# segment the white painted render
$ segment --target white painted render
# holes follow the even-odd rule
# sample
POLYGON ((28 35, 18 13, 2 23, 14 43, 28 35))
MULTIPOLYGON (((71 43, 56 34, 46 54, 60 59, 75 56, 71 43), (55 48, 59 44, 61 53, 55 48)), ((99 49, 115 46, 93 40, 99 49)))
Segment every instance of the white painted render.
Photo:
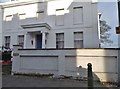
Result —
POLYGON ((87 79, 87 64, 90 63, 92 64, 92 68, 93 72, 94 80, 99 80, 103 82, 118 82, 118 67, 119 63, 118 52, 119 49, 62 49, 64 50, 48 49, 39 50, 35 49, 20 49, 20 46, 14 46, 12 68, 12 73, 19 73, 24 74, 24 73, 28 74, 32 73, 37 74, 53 74, 56 76, 61 75, 77 77, 86 77, 87 79), (111 64, 112 62, 112 66, 111 64))
POLYGON ((17 40, 18 35, 24 35, 24 48, 35 48, 36 42, 35 37, 36 33, 38 34, 39 32, 43 34, 44 35, 44 33, 48 33, 47 44, 44 43, 45 37, 45 36, 42 37, 42 48, 56 48, 56 33, 64 33, 64 48, 74 48, 74 38, 73 33, 76 32, 83 32, 83 47, 86 48, 99 48, 98 22, 97 3, 92 1, 93 0, 85 0, 89 2, 83 2, 76 0, 54 0, 46 1, 34 0, 36 1, 26 2, 22 2, 8 3, 2 4, 3 14, 3 40, 2 38, 3 45, 5 44, 4 39, 5 36, 11 36, 11 38, 10 47, 13 48, 13 45, 17 44, 18 41, 17 40), (81 23, 75 24, 74 25, 73 8, 75 7, 82 7, 83 9, 83 20, 81 23), (40 23, 45 23, 49 25, 50 26, 50 30, 46 27, 38 27, 26 28, 22 28, 22 25, 39 24, 37 23, 42 24, 40 23), (59 18, 58 18, 61 24, 63 22, 63 25, 59 25, 61 26, 56 25, 56 9, 64 9, 63 16, 59 12, 59 18), (40 17, 38 17, 40 14, 41 11, 44 11, 44 14, 40 17), (31 41, 33 41, 33 45, 32 46, 31 41), (62 20, 63 18, 63 21, 60 21, 62 20))

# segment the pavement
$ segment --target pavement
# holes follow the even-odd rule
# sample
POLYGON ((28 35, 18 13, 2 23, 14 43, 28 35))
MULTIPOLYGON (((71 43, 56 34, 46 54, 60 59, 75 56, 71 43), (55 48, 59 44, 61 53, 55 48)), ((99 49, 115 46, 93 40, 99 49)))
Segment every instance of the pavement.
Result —
MULTIPOLYGON (((46 77, 46 79, 44 76, 44 78, 32 76, 33 77, 29 76, 25 76, 15 75, 14 76, 10 75, 3 75, 2 78, 2 87, 87 87, 87 81, 81 81, 70 79, 64 79, 50 78, 46 77)), ((102 83, 98 82, 94 82, 94 87, 103 87, 107 87, 103 85, 102 83)), ((107 89, 109 88, 105 88, 107 89)))
MULTIPOLYGON (((3 66, 3 67, 2 69, 0 64, 0 84, 1 85, 3 86, 2 87, 2 89, 4 89, 12 87, 12 89, 16 89, 15 88, 13 88, 14 86, 17 89, 19 88, 17 87, 37 87, 35 88, 40 87, 38 88, 43 87, 57 87, 55 88, 59 89, 59 87, 82 87, 87 88, 87 81, 80 80, 78 81, 79 80, 69 79, 59 79, 55 77, 45 77, 33 76, 17 75, 10 75, 10 73, 11 67, 3 66)), ((112 86, 109 84, 103 84, 99 82, 95 82, 94 80, 94 84, 93 82, 95 88, 94 89, 101 87, 100 88, 100 89, 102 88, 107 89, 115 89, 117 88, 114 86, 112 86), (114 87, 115 87, 115 88, 112 88, 114 87)), ((1 86, 0 86, 0 89, 1 87, 1 86)))

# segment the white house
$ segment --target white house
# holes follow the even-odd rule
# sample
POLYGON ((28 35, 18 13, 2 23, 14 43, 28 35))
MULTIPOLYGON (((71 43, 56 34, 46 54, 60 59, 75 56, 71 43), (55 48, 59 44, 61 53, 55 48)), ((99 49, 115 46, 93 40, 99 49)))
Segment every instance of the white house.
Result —
POLYGON ((3 19, 2 20, 3 24, 0 24, 0 29, 2 29, 0 32, 0 37, 2 32, 2 41, 0 40, 1 45, 3 45, 7 47, 13 48, 13 45, 17 44, 21 45, 25 48, 99 48, 99 42, 98 21, 97 2, 94 0, 87 0, 83 2, 82 0, 30 0, 21 0, 19 1, 15 0, 11 0, 11 2, 2 3, 0 6, 3 8, 0 11, 4 12, 1 14, 3 19))
POLYGON ((2 23, 0 23, 0 35, 2 39, 0 41, 1 45, 8 47, 13 48, 12 74, 18 73, 22 73, 51 74, 58 75, 75 76, 79 76, 86 77, 85 73, 79 69, 81 65, 86 71, 88 63, 92 63, 92 67, 93 71, 96 76, 100 81, 109 82, 117 82, 120 74, 119 73, 119 55, 118 49, 95 49, 100 47, 100 29, 99 18, 97 10, 97 4, 96 0, 82 0, 11 0, 10 2, 2 3, 0 6, 1 7, 0 12, 2 23), (22 45, 26 49, 19 49, 22 48, 16 44, 22 45), (71 49, 73 48, 86 48, 84 49, 71 49), (54 48, 65 48, 67 49, 56 49, 54 48), (52 48, 54 49, 43 49, 45 48, 52 48), (37 51, 36 48, 40 48, 37 51), (90 47, 92 49, 86 49, 90 47), (31 48, 27 50, 26 48, 31 48))

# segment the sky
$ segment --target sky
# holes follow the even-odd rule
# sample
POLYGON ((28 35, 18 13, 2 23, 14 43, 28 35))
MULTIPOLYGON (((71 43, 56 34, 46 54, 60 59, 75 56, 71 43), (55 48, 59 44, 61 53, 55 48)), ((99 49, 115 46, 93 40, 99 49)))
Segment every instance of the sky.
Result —
POLYGON ((9 0, 7 0, 0 0, 0 2, 5 2, 9 0))
POLYGON ((111 46, 107 45, 105 46, 109 47, 107 46, 112 47, 117 47, 118 45, 118 35, 116 33, 115 27, 118 26, 118 15, 117 14, 118 12, 117 7, 118 9, 117 5, 117 1, 115 0, 107 0, 106 1, 110 1, 109 2, 105 2, 105 1, 105 0, 104 0, 104 1, 100 0, 102 2, 99 2, 98 6, 98 10, 102 15, 101 19, 106 21, 109 26, 111 26, 111 32, 110 30, 111 35, 110 39, 113 40, 113 44, 111 46))
MULTIPOLYGON (((118 36, 115 31, 115 27, 118 26, 118 22, 117 7, 117 0, 97 0, 99 1, 98 5, 98 9, 99 13, 103 14, 102 15, 101 19, 106 21, 109 26, 111 26, 111 30, 110 31, 111 37, 110 38, 113 42, 114 43, 110 45, 106 45, 105 43, 104 47, 108 47, 112 48, 116 47, 114 48, 118 47, 118 36)), ((8 0, 6 0, 0 0, 0 2, 3 1, 1 2, 6 1, 8 0)))

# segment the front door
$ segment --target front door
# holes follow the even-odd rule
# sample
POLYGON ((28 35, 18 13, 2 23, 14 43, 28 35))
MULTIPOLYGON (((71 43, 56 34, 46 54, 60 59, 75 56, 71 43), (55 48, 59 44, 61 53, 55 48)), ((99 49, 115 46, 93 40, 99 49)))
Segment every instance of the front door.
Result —
POLYGON ((36 48, 39 48, 37 49, 42 48, 42 34, 38 34, 37 36, 36 34, 36 48))

